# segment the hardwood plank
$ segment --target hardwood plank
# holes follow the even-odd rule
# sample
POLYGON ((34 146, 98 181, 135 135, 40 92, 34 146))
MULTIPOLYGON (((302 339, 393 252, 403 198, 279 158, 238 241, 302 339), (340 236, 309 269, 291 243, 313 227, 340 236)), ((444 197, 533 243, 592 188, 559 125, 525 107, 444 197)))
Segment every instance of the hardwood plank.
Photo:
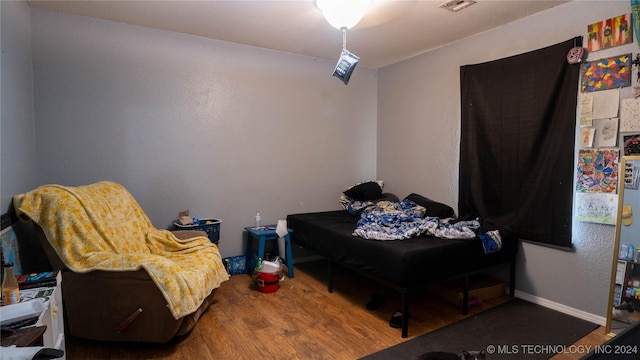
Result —
MULTIPOLYGON (((202 317, 192 332, 182 339, 165 344, 125 344, 88 341, 67 336, 67 359, 116 359, 121 360, 154 359, 180 360, 195 359, 356 359, 405 341, 508 301, 507 296, 487 301, 470 308, 470 315, 463 317, 459 308, 425 293, 414 294, 410 301, 411 318, 408 338, 403 339, 399 329, 391 328, 388 324, 393 312, 401 308, 400 292, 382 286, 362 276, 336 266, 334 293, 328 293, 326 285, 326 262, 296 264, 296 279, 285 278, 277 292, 269 294, 259 293, 249 275, 234 275, 217 290, 215 303, 202 317), (375 311, 368 311, 365 306, 374 292, 385 296, 386 302, 375 311)), ((608 339, 602 327, 575 343, 585 346, 603 344, 608 339)), ((553 360, 572 360, 582 358, 583 354, 557 354, 553 360)))
POLYGON ((586 355, 589 351, 594 349, 597 345, 600 345, 605 342, 611 338, 609 335, 605 334, 605 328, 601 326, 596 329, 589 334, 584 337, 573 344, 574 346, 567 348, 565 353, 557 354, 550 359, 555 360, 576 360, 581 358, 586 355))

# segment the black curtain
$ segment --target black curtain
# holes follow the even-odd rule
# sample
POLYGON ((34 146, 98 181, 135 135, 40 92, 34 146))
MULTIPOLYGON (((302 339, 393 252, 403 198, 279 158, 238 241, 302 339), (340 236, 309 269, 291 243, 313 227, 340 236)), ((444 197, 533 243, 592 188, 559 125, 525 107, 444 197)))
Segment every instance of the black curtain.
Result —
POLYGON ((519 238, 562 247, 571 247, 571 217, 572 211, 574 147, 577 97, 580 68, 579 64, 568 64, 566 56, 571 47, 582 45, 582 36, 562 43, 516 56, 480 64, 461 66, 461 131, 458 211, 461 219, 479 218, 485 222, 513 231, 519 238))

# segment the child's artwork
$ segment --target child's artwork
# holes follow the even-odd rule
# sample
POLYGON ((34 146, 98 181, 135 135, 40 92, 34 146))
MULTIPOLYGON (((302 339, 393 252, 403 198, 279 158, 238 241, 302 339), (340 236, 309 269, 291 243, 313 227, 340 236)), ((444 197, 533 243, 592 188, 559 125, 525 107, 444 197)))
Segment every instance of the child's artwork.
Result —
POLYGON ((581 92, 588 92, 611 89, 630 86, 631 82, 631 54, 626 54, 613 57, 584 63, 581 68, 582 75, 581 84, 581 92))
POLYGON ((588 51, 590 52, 631 43, 633 31, 631 14, 625 14, 619 16, 588 25, 587 34, 588 32, 588 51))
POLYGON ((9 263, 13 264, 14 272, 16 276, 22 274, 20 260, 18 241, 16 235, 11 226, 8 226, 0 232, 0 237, 3 255, 4 263, 9 263))
POLYGON ((621 100, 621 107, 620 128, 620 132, 627 132, 640 131, 640 99, 630 98, 626 98, 621 100))
POLYGON ((597 121, 597 129, 596 133, 598 138, 597 146, 602 147, 615 147, 617 142, 618 134, 618 118, 613 118, 609 119, 601 119, 597 121))
POLYGON ((640 0, 630 0, 631 4, 632 18, 632 22, 636 38, 636 39, 640 39, 640 0))
POLYGON ((595 128, 581 128, 580 146, 585 148, 589 148, 593 147, 593 143, 595 132, 595 128))
POLYGON ((623 135, 623 147, 625 156, 632 155, 640 155, 640 134, 633 134, 631 135, 623 135))
POLYGON ((584 193, 611 193, 615 194, 617 191, 618 167, 618 156, 619 151, 615 149, 580 149, 578 155, 577 178, 577 191, 584 193))
POLYGON ((576 204, 574 218, 579 221, 589 222, 613 225, 616 225, 618 197, 613 194, 591 194, 577 193, 575 199, 576 204))

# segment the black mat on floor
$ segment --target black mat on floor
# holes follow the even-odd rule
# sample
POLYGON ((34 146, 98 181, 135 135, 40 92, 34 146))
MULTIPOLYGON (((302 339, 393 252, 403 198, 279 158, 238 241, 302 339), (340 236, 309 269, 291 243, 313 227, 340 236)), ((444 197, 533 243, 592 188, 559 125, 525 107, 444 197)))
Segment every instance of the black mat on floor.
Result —
POLYGON ((598 325, 548 308, 519 299, 515 299, 486 311, 373 354, 363 358, 368 360, 383 359, 416 359, 425 352, 447 352, 460 353, 464 351, 478 351, 483 349, 487 351, 486 359, 547 359, 564 351, 583 351, 582 355, 586 355, 589 351, 578 349, 570 349, 571 345, 598 327, 598 325))

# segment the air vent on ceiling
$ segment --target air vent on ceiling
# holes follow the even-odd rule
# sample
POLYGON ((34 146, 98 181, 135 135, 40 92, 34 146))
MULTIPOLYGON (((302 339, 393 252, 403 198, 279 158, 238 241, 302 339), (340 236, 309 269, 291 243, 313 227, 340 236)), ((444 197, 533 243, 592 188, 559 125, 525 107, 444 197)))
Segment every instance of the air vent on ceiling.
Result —
POLYGON ((468 0, 451 0, 446 2, 439 5, 440 8, 446 9, 455 12, 457 12, 466 8, 476 3, 476 1, 468 0))

